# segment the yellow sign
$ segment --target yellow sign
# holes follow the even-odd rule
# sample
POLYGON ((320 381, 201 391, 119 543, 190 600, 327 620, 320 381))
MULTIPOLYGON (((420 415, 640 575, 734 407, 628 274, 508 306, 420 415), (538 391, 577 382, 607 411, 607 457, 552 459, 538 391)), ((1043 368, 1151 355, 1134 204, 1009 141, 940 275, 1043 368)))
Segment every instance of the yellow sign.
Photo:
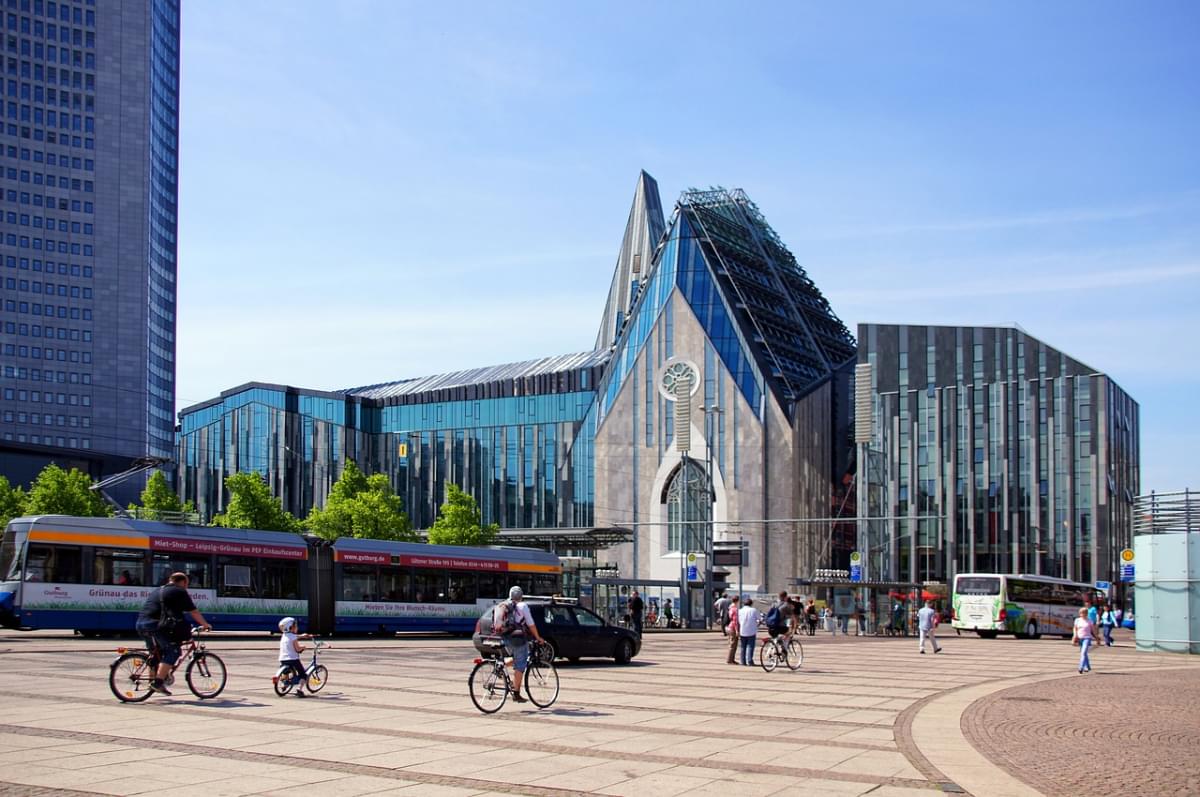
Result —
POLYGON ((401 458, 407 458, 407 443, 399 443, 398 446, 398 456, 401 458))
POLYGON ((1126 563, 1130 563, 1134 561, 1134 552, 1131 548, 1122 550, 1120 555, 1122 561, 1126 563))
POLYGON ((697 561, 697 557, 695 553, 689 553, 687 558, 688 564, 693 564, 697 561))
POLYGON ((853 564, 861 564, 861 552, 855 551, 850 554, 850 562, 853 564))

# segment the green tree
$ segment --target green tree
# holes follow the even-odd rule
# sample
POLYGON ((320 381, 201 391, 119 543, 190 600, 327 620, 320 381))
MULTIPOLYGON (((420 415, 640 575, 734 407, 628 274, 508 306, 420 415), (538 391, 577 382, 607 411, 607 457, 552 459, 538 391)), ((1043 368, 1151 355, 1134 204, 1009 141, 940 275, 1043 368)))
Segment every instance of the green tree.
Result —
POLYGON ((386 476, 381 473, 366 477, 353 461, 347 461, 340 478, 334 485, 322 509, 314 507, 304 522, 305 528, 330 541, 345 536, 361 538, 412 541, 416 540, 400 497, 395 495, 386 476))
POLYGON ((101 496, 90 488, 92 481, 88 474, 73 468, 69 472, 53 463, 44 468, 32 485, 26 499, 24 510, 27 515, 58 514, 85 517, 102 517, 112 515, 111 510, 101 496))
POLYGON ((482 525, 481 513, 474 497, 466 493, 453 483, 448 483, 446 501, 439 510, 439 515, 429 532, 428 539, 429 544, 454 545, 491 545, 498 539, 499 529, 498 524, 482 525))
POLYGON ((129 505, 131 510, 140 510, 139 515, 149 518, 157 517, 158 512, 189 512, 194 511, 192 502, 183 503, 168 484, 162 471, 155 471, 148 481, 140 496, 141 506, 129 505))
POLYGON ((213 519, 213 525, 221 527, 300 532, 302 526, 295 517, 283 509, 280 500, 272 496, 269 489, 256 472, 235 474, 226 478, 225 485, 231 496, 225 513, 216 515, 213 519))
POLYGON ((6 477, 0 475, 0 528, 4 527, 12 518, 24 515, 26 496, 21 486, 12 486, 6 477))

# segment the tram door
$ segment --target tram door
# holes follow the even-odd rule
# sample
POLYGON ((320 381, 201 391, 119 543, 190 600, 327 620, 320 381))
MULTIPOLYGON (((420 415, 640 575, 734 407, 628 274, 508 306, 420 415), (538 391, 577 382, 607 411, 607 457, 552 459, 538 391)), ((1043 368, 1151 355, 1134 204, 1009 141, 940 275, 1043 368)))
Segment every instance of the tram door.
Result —
POLYGON ((327 635, 333 633, 335 621, 334 615, 335 603, 335 595, 333 585, 333 547, 325 545, 309 545, 308 600, 309 613, 308 622, 308 632, 316 634, 327 635))

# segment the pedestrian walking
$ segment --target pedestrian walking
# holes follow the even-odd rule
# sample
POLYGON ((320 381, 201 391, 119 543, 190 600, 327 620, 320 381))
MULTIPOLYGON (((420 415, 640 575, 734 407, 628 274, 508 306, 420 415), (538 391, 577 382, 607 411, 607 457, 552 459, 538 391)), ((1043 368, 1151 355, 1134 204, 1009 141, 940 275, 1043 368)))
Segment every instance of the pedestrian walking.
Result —
POLYGON ((865 613, 861 602, 856 602, 854 610, 856 627, 856 636, 861 636, 866 635, 865 613))
POLYGON ((926 601, 924 607, 918 611, 919 645, 920 654, 925 654, 925 643, 927 638, 932 642, 934 653, 940 653, 941 648, 937 641, 935 630, 937 623, 937 613, 932 605, 932 601, 926 601))
POLYGON ((1114 611, 1114 615, 1115 623, 1118 628, 1122 627, 1122 624, 1124 616, 1124 611, 1122 607, 1118 606, 1114 611))
POLYGON ((737 653, 740 642, 739 637, 738 615, 739 611, 739 600, 737 596, 732 596, 726 611, 726 632, 729 639, 727 664, 736 664, 735 657, 737 653))
POLYGON ((836 637, 837 631, 837 627, 832 607, 827 605, 823 610, 823 617, 822 615, 824 629, 831 632, 832 636, 836 637))
POLYGON ((720 592, 714 604, 714 612, 713 616, 716 624, 723 633, 727 633, 728 617, 728 610, 731 602, 724 592, 720 592))
POLYGON ((1111 606, 1106 606, 1101 615, 1101 628, 1103 635, 1105 646, 1111 647, 1113 645, 1112 634, 1116 622, 1114 612, 1111 606))
POLYGON ((805 617, 807 628, 808 636, 815 636, 818 623, 818 612, 813 598, 809 598, 805 610, 805 617))
POLYGON ((1088 618, 1088 608, 1080 608, 1074 624, 1072 643, 1080 646, 1081 650, 1078 670, 1080 674, 1090 671, 1089 649, 1095 641, 1095 626, 1088 618))
POLYGON ((739 641, 741 653, 741 663, 746 666, 753 666, 753 658, 758 626, 762 618, 761 613, 754 607, 752 598, 745 597, 744 604, 738 613, 739 641))
POLYGON ((634 589, 631 594, 628 604, 628 610, 631 617, 636 634, 640 637, 643 631, 643 623, 644 601, 640 596, 638 590, 634 589))

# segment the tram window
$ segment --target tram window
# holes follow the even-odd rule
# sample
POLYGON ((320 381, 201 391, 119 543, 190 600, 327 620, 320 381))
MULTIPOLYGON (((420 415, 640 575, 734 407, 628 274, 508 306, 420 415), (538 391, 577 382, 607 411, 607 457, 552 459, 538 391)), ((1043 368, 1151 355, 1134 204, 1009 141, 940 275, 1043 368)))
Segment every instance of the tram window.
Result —
POLYGON ((477 594, 475 574, 471 573, 453 572, 449 573, 449 602, 457 604, 474 604, 477 594))
POLYGON ((410 571, 406 569, 390 568, 383 568, 380 577, 380 589, 381 599, 394 602, 408 602, 412 600, 412 576, 410 571))
POLYGON ((262 565, 262 583, 263 587, 261 597, 265 598, 296 599, 300 597, 300 569, 298 563, 280 560, 263 560, 262 565))
POLYGON ((96 549, 94 553, 93 566, 93 583, 107 585, 142 586, 145 551, 121 549, 96 549))
POLYGON ((498 598, 507 595, 507 588, 502 582, 504 578, 492 573, 479 573, 477 577, 477 598, 489 599, 498 598))
POLYGON ((218 597, 229 597, 252 598, 257 597, 255 579, 257 560, 251 558, 235 557, 217 557, 217 563, 220 580, 218 587, 218 597))
POLYGON ((188 589, 211 589, 213 584, 210 574, 210 560, 206 558, 173 556, 169 554, 154 554, 152 561, 153 585, 164 585, 172 573, 179 572, 186 573, 189 579, 188 589))
POLYGON ((21 560, 20 554, 26 540, 26 532, 16 532, 11 526, 5 533, 3 539, 0 543, 0 580, 16 580, 20 578, 21 560))
POLYGON ((430 569, 415 569, 414 574, 414 601, 420 603, 444 603, 448 601, 447 586, 447 575, 445 571, 430 569))
POLYGON ((534 577, 534 594, 546 596, 552 596, 560 591, 558 577, 551 575, 539 575, 534 577))
POLYGON ((378 582, 377 571, 375 567, 356 565, 345 565, 342 569, 342 599, 346 601, 371 601, 376 599, 378 582))
POLYGON ((25 572, 26 581, 73 584, 82 582, 82 552, 80 547, 72 546, 30 544, 28 548, 25 572))

